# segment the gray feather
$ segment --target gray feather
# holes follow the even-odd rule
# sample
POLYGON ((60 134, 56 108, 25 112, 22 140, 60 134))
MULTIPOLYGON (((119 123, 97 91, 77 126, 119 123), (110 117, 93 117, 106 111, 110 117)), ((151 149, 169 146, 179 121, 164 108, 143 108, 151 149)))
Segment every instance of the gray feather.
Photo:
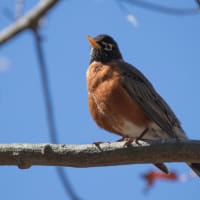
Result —
POLYGON ((142 110, 146 113, 147 117, 153 121, 164 131, 171 137, 177 138, 178 137, 175 131, 174 132, 174 127, 178 128, 184 133, 183 129, 182 129, 179 121, 176 116, 172 110, 164 100, 156 91, 152 85, 144 75, 137 69, 131 65, 127 63, 126 64, 123 60, 119 60, 118 62, 123 79, 123 85, 129 95, 138 103, 142 110))

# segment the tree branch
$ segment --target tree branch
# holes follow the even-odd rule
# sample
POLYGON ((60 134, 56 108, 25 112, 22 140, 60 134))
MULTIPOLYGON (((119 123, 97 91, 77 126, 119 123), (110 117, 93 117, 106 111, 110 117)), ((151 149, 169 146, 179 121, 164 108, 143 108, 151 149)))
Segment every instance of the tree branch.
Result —
POLYGON ((37 25, 38 22, 40 18, 46 14, 55 4, 59 2, 59 0, 41 0, 43 1, 39 1, 38 5, 36 6, 25 15, 6 28, 0 32, 0 44, 2 44, 4 43, 15 36, 19 33, 26 29, 32 28, 33 26, 37 25))
POLYGON ((177 141, 172 139, 170 140, 148 141, 138 141, 141 143, 139 145, 135 143, 127 147, 124 147, 124 142, 103 143, 98 146, 94 144, 77 145, 53 144, 0 144, 0 165, 17 165, 19 168, 24 169, 28 168, 34 165, 59 166, 82 167, 88 167, 107 166, 131 164, 144 163, 176 162, 200 162, 200 141, 189 140, 185 140, 177 141))

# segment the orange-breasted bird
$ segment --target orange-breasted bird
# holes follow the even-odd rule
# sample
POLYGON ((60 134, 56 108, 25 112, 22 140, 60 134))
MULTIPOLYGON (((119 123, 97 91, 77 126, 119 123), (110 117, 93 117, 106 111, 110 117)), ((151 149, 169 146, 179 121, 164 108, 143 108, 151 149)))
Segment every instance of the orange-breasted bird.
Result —
MULTIPOLYGON (((179 121, 173 111, 161 96, 157 92, 148 79, 136 68, 130 64, 124 61, 118 45, 114 39, 108 35, 102 34, 93 38, 89 36, 87 38, 91 46, 90 63, 87 73, 88 101, 89 109, 92 116, 97 125, 108 131, 119 135, 124 138, 157 139, 168 138, 187 139, 184 131, 179 121)), ((195 171, 198 176, 200 176, 200 163, 188 163, 189 166, 195 171)), ((166 173, 168 173, 167 167, 161 163, 153 163, 159 168, 166 173)))

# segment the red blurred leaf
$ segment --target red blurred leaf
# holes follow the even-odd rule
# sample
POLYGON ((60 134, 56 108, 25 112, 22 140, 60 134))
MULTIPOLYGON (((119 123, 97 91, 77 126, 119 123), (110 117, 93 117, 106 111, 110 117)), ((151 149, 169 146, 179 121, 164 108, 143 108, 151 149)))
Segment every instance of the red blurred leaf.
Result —
POLYGON ((152 187, 156 180, 170 180, 174 181, 178 180, 178 176, 175 172, 171 172, 168 174, 162 173, 164 172, 154 171, 149 171, 149 172, 143 175, 143 177, 145 180, 147 184, 147 188, 145 189, 150 189, 148 188, 152 187))

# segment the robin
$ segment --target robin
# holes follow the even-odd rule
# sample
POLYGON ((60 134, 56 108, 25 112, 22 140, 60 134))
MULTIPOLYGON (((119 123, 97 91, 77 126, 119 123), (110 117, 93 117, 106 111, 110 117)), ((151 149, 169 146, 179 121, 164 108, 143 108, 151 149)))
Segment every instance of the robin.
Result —
MULTIPOLYGON (((179 121, 173 111, 161 96, 157 92, 148 79, 136 68, 130 64, 124 61, 118 45, 114 39, 108 35, 102 34, 93 38, 89 36, 87 38, 91 46, 90 63, 87 73, 88 101, 90 113, 98 126, 110 132, 120 135, 128 143, 132 142, 135 139, 159 139, 168 138, 187 139, 184 131, 179 121)), ((200 176, 200 163, 188 163, 189 166, 195 171, 198 176, 200 176)), ((154 163, 157 167, 166 173, 168 173, 167 167, 162 163, 154 163)))

